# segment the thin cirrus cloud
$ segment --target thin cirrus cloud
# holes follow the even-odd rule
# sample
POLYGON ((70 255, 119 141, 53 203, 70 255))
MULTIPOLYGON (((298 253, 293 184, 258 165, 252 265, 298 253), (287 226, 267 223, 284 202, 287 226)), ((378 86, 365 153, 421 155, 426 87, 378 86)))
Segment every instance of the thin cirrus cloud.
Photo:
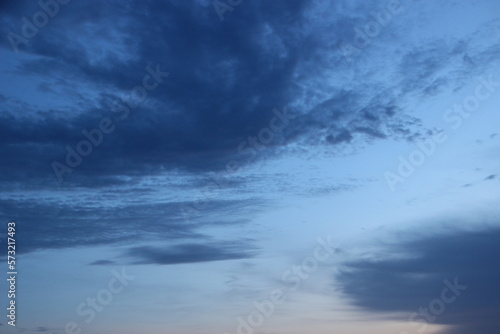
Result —
POLYGON ((493 227, 471 230, 451 230, 447 232, 421 233, 416 236, 400 235, 401 239, 398 243, 382 245, 382 249, 370 259, 347 261, 336 276, 344 295, 352 304, 365 310, 389 315, 400 311, 399 320, 408 321, 408 332, 425 329, 425 325, 435 324, 448 326, 442 333, 447 334, 455 333, 462 334, 484 333, 489 334, 498 333, 500 326, 498 315, 500 311, 500 290, 498 286, 500 279, 500 269, 496 263, 500 253, 500 228, 493 227), (440 299, 442 290, 446 287, 445 281, 467 287, 460 291, 453 302, 444 305, 444 310, 436 303, 431 305, 433 300, 440 299), (428 310, 420 312, 423 307, 428 310))

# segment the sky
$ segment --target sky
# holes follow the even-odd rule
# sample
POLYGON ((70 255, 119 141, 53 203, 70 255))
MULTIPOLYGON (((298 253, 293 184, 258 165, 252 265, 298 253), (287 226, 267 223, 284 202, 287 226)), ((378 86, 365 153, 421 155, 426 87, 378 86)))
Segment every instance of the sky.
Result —
POLYGON ((298 0, 28 1, 3 0, 0 4, 0 223, 1 244, 0 325, 1 333, 104 334, 327 334, 383 334, 497 334, 500 330, 500 267, 499 155, 500 151, 500 2, 492 0, 453 1, 393 0, 362 1, 298 0), (15 222, 16 268, 14 297, 9 297, 7 243, 9 222, 15 222), (15 323, 7 309, 15 301, 15 323))

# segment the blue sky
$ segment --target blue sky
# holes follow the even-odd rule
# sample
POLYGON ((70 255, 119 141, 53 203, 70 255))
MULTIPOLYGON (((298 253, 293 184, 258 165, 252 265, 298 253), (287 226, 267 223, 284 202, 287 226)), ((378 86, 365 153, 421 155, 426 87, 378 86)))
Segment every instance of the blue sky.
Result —
MULTIPOLYGON (((500 134, 499 3, 495 1, 239 1, 49 1, 3 1, 0 7, 0 180, 0 215, 5 237, 9 220, 17 223, 18 282, 16 327, 9 326, 7 317, 0 318, 2 333, 171 333, 175 334, 236 333, 254 334, 337 333, 345 334, 376 333, 499 333, 500 298, 498 265, 500 226, 498 206, 500 134)), ((2 307, 8 305, 6 285, 0 285, 2 307)))

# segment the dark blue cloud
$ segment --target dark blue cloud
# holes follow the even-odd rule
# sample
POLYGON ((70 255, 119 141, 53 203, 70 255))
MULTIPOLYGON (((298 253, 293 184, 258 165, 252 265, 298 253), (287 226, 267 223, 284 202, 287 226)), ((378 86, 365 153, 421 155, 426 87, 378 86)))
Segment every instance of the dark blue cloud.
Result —
POLYGON ((89 264, 92 265, 110 265, 115 264, 115 261, 107 260, 96 260, 89 264))
POLYGON ((446 233, 432 233, 412 235, 401 235, 402 241, 395 244, 386 244, 380 252, 371 259, 348 261, 337 276, 342 291, 353 304, 364 309, 381 313, 402 312, 401 320, 409 320, 408 331, 423 329, 426 324, 438 324, 451 326, 443 332, 464 334, 481 333, 494 334, 500 330, 500 322, 497 315, 500 311, 500 270, 496 263, 500 253, 500 228, 492 227, 476 231, 450 231, 446 233), (461 286, 452 302, 450 284, 461 286), (443 298, 447 299, 447 303, 435 301, 443 298), (439 309, 439 304, 445 305, 444 311, 439 309), (444 296, 440 293, 448 286, 444 296))
MULTIPOLYGON (((345 68, 345 62, 337 47, 341 42, 352 38, 353 25, 362 20, 358 14, 338 12, 331 22, 311 20, 312 3, 290 0, 247 2, 221 23, 212 8, 192 2, 173 1, 97 1, 90 3, 73 1, 59 7, 59 13, 14 53, 8 37, 0 40, 1 52, 11 55, 11 67, 4 74, 15 75, 14 83, 1 83, 7 88, 12 84, 26 87, 26 93, 19 95, 4 93, 0 96, 0 180, 3 189, 20 193, 35 191, 38 195, 14 198, 4 195, 0 201, 0 219, 17 221, 20 227, 19 253, 36 250, 126 243, 133 239, 140 228, 143 241, 164 239, 172 242, 204 237, 205 226, 221 224, 236 226, 248 222, 246 215, 263 208, 264 199, 253 194, 237 199, 222 197, 203 199, 203 210, 192 210, 196 199, 154 201, 154 186, 140 183, 146 177, 171 175, 183 177, 183 182, 166 185, 165 191, 187 191, 202 188, 211 172, 224 182, 215 189, 243 190, 252 179, 226 174, 228 162, 235 161, 241 169, 261 160, 275 157, 290 146, 350 145, 357 139, 367 142, 391 137, 407 139, 417 134, 418 120, 405 114, 390 94, 378 92, 379 86, 369 83, 358 89, 331 89, 322 85, 330 79, 323 77, 323 69, 345 68), (114 130, 98 139, 90 154, 63 176, 64 182, 59 183, 53 169, 54 162, 67 165, 68 150, 77 150, 80 142, 90 140, 84 131, 94 132, 109 117, 114 130), (130 93, 155 68, 167 74, 140 104, 130 93), (280 128, 266 145, 252 143, 262 130, 271 128, 273 124, 280 128), (179 208, 190 209, 188 220, 179 208), (319 23, 313 30, 305 27, 319 23)), ((30 18, 40 9, 37 2, 2 2, 0 34, 5 37, 11 32, 22 34, 22 16, 30 18)), ((310 186, 309 194, 321 194, 352 189, 351 185, 326 184, 321 187, 310 186)), ((371 6, 358 6, 368 15, 371 6)))
POLYGON ((257 250, 246 240, 239 240, 241 241, 228 243, 218 242, 210 242, 206 244, 199 244, 193 243, 167 247, 140 246, 129 249, 124 255, 133 259, 131 264, 158 264, 167 265, 215 261, 239 259, 251 258, 257 254, 257 250))
POLYGON ((149 241, 161 240, 168 242, 197 238, 202 239, 206 238, 203 229, 208 226, 226 225, 237 226, 248 223, 245 219, 235 217, 234 212, 250 214, 260 208, 259 200, 207 200, 202 210, 196 211, 192 204, 187 202, 151 203, 136 203, 122 204, 116 207, 99 203, 99 196, 93 200, 67 203, 63 200, 33 200, 29 199, 7 200, 0 200, 0 219, 5 222, 12 220, 17 223, 18 248, 17 253, 26 253, 41 249, 60 249, 72 247, 86 247, 96 245, 126 244, 137 240, 137 231, 141 231, 141 241, 149 241), (188 205, 193 211, 187 218, 179 208, 183 205, 188 205), (226 212, 224 216, 220 216, 222 212, 226 212))

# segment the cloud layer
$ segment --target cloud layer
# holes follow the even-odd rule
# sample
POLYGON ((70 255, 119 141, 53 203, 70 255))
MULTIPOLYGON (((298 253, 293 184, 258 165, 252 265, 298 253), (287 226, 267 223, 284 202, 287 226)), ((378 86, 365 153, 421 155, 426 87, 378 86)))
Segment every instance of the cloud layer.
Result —
POLYGON ((349 261, 337 277, 344 293, 354 305, 370 311, 383 312, 403 312, 402 318, 409 321, 409 332, 425 328, 425 324, 438 324, 451 325, 450 329, 443 331, 447 334, 498 333, 500 326, 498 315, 500 311, 500 270, 495 263, 500 255, 500 228, 494 227, 476 231, 454 231, 409 237, 404 237, 402 242, 386 246, 372 259, 349 261), (451 303, 432 302, 437 299, 452 299, 453 294, 445 280, 453 285, 465 286, 451 303), (447 286, 449 290, 443 296, 442 292, 447 286), (444 305, 444 311, 440 309, 439 303, 444 305))

